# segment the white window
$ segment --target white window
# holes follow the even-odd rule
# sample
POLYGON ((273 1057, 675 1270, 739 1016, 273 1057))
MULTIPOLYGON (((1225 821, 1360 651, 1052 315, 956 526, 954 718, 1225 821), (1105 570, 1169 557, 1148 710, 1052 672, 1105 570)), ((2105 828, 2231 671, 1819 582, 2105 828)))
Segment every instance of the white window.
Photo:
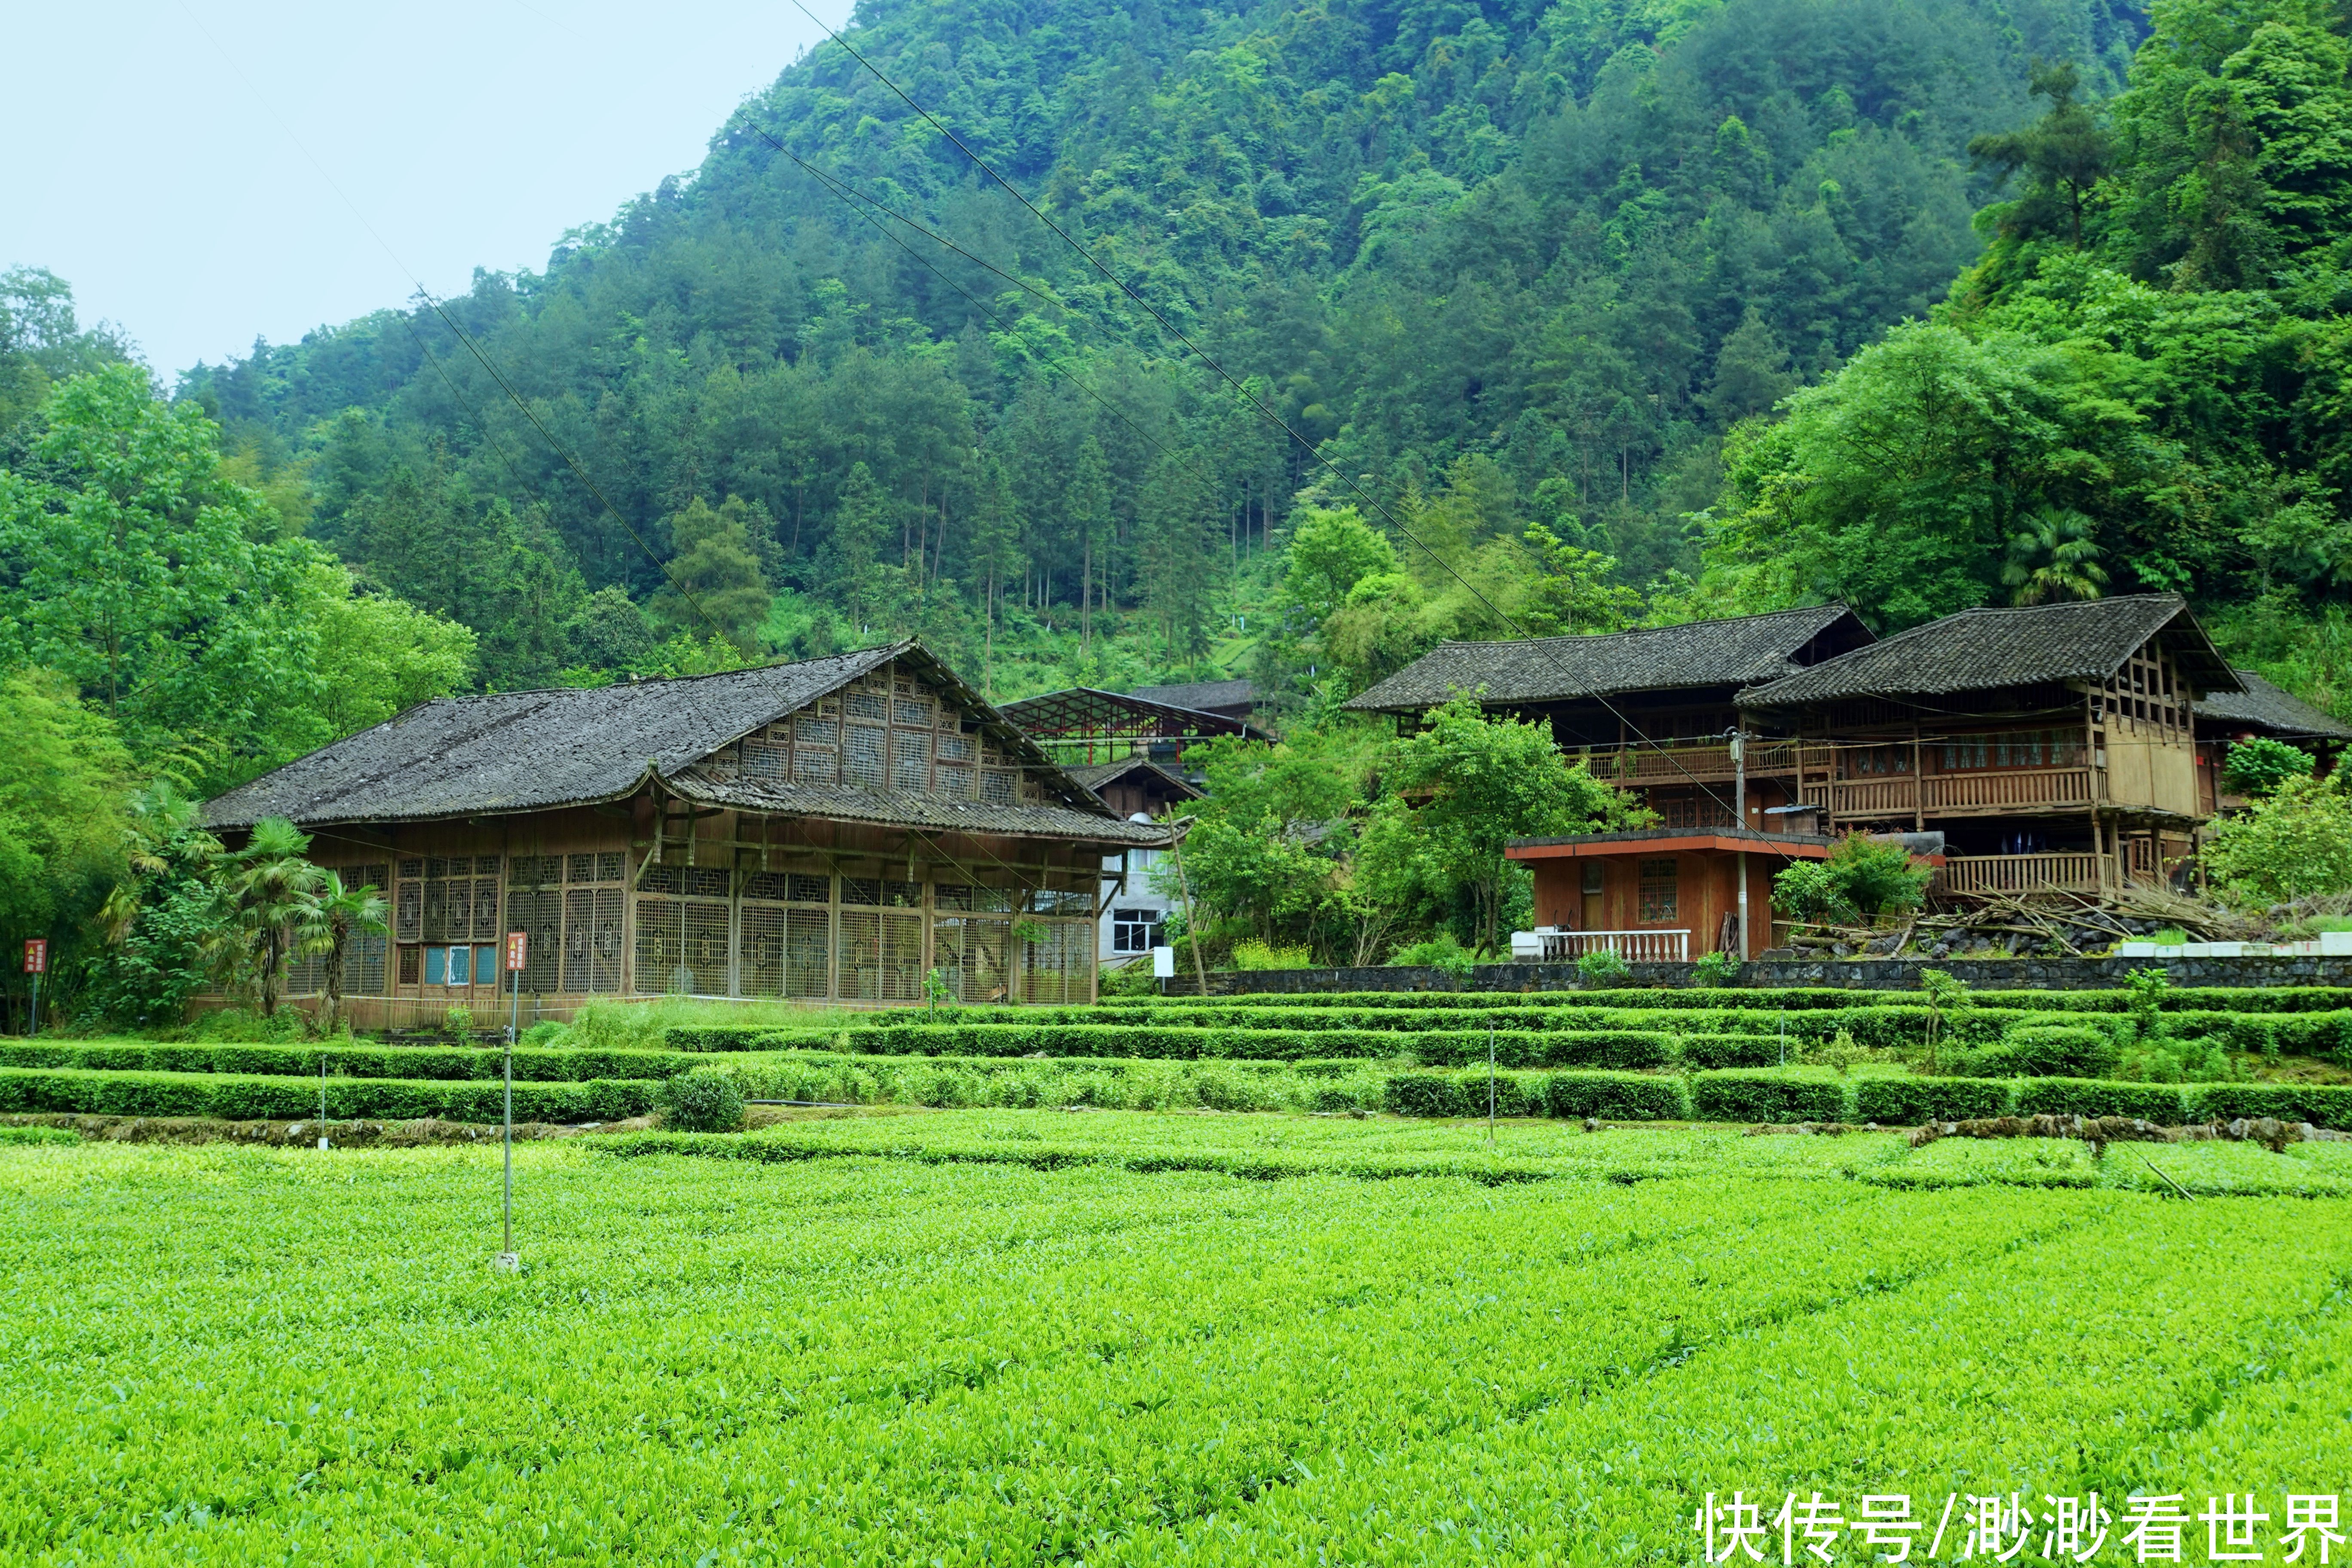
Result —
POLYGON ((1161 943, 1163 911, 1149 909, 1115 909, 1113 912, 1112 942, 1114 953, 1142 953, 1161 943))

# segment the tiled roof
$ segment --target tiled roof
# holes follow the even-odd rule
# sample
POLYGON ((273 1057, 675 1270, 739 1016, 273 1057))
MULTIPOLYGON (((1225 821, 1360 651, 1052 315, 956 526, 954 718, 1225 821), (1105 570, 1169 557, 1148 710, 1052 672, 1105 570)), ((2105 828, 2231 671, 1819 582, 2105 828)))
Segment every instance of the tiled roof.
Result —
POLYGON ((1145 773, 1155 776, 1160 785, 1181 799, 1199 799, 1204 794, 1200 788, 1146 757, 1130 756, 1108 763, 1070 766, 1064 771, 1091 790, 1097 791, 1137 773, 1145 773))
POLYGON ((1795 658, 1816 637, 1844 621, 1849 637, 1866 639, 1869 635, 1845 605, 1834 604, 1741 617, 1703 621, 1599 636, 1573 636, 1510 642, 1449 642, 1345 703, 1347 709, 1367 711, 1416 711, 1440 704, 1459 691, 1481 691, 1491 703, 1549 701, 1638 690, 1747 685, 1776 679, 1800 668, 1795 658))
POLYGON ((1129 822, 1105 810, 1099 813, 1060 804, 1006 805, 962 799, 929 792, 872 791, 841 784, 772 784, 739 779, 721 781, 688 773, 672 783, 681 796, 711 805, 916 829, 1045 838, 1111 845, 1156 847, 1166 844, 1169 831, 1164 826, 1129 822))
POLYGON ((2223 730, 2250 729, 2273 735, 2333 739, 2352 739, 2352 729, 2322 710, 2288 693, 2253 672, 2241 668, 2234 671, 2244 689, 2240 692, 2217 692, 2196 702, 2195 716, 2223 730))
MULTIPOLYGON (((996 831, 1045 833, 1048 820, 1084 829, 1054 836, 1092 837, 1129 827, 918 643, 902 643, 823 658, 700 677, 435 700, 311 753, 207 803, 205 820, 213 827, 239 828, 268 816, 284 816, 299 825, 416 820, 544 810, 622 797, 655 775, 676 788, 720 788, 687 772, 716 749, 884 665, 905 660, 947 690, 1058 800, 1054 805, 1013 807, 844 787, 820 795, 803 785, 788 791, 814 815, 925 826, 976 826, 988 813, 1013 813, 996 831)), ((794 810, 801 805, 762 805, 762 809, 794 810)))
POLYGON ((1739 693, 1743 706, 1772 707, 1856 698, 1940 694, 2074 679, 2104 681, 2151 637, 2162 636, 2193 689, 2205 692, 2232 689, 2237 680, 2178 595, 2159 594, 2022 607, 1970 609, 1906 631, 1739 693))
POLYGON ((1126 695, 1174 707, 1204 710, 1234 707, 1247 708, 1256 700, 1255 684, 1246 678, 1218 681, 1143 687, 1132 689, 1126 695))

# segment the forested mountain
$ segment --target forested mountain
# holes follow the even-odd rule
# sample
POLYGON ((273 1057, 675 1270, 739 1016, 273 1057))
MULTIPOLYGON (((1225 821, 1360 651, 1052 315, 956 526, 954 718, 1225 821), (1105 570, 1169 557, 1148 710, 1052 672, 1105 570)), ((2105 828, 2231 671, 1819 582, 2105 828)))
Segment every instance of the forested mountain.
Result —
MULTIPOLYGON (((563 238, 542 274, 486 275, 446 308, 594 481, 582 484, 435 311, 415 303, 187 375, 182 388, 362 578, 475 628, 483 683, 513 687, 650 658, 658 636, 709 632, 795 651, 916 629, 987 674, 1001 696, 1068 679, 1109 683, 1253 662, 1280 681, 1326 664, 1270 562, 1295 503, 1354 499, 1104 276, 1120 279, 1504 609, 1536 606, 1548 574, 1647 587, 1674 567, 1696 572, 1724 434, 1937 301, 1983 244, 1969 221, 2000 176, 1969 144, 2032 121, 2032 62, 2072 61, 2088 95, 2119 89, 2146 21, 2126 0, 1275 0, 1234 13, 1083 0, 992 5, 887 0, 859 8, 853 45, 1101 260, 1097 271, 840 47, 823 44, 719 130, 701 167, 563 238)), ((1405 539, 1387 659, 1442 633, 1501 631, 1433 555, 1405 539)))

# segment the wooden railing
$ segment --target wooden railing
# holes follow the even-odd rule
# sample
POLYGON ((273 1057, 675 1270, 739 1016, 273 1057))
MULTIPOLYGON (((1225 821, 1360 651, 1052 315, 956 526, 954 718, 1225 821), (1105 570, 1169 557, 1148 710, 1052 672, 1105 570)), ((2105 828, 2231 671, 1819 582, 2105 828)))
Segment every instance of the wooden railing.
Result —
POLYGON ((1948 858, 1941 873, 1943 889, 1953 894, 2000 894, 2060 890, 2090 893, 2100 892, 2100 857, 2090 853, 2053 852, 2049 853, 1948 858))
POLYGON ((1612 951, 1628 962, 1688 962, 1689 929, 1627 931, 1564 931, 1539 927, 1535 932, 1514 934, 1514 949, 1521 949, 1532 935, 1544 961, 1573 960, 1590 952, 1612 951))
MULTIPOLYGON (((1716 781, 1733 778, 1738 770, 1727 743, 1696 745, 1633 746, 1612 750, 1593 748, 1583 757, 1593 777, 1612 782, 1658 784, 1694 780, 1716 781)), ((1749 743, 1747 748, 1746 770, 1750 776, 1790 773, 1797 769, 1797 748, 1793 742, 1749 743)))
POLYGON ((1830 787, 1830 808, 1834 816, 1884 816, 1913 815, 1917 810, 1916 779, 1905 776, 1884 779, 1833 782, 1830 787))
POLYGON ((1836 781, 1830 785, 1832 813, 1840 816, 1895 816, 1916 813, 1993 812, 2088 806, 2097 798, 2098 776, 2088 767, 2069 767, 1862 780, 1836 781))
POLYGON ((1924 780, 1928 810, 2036 806, 2086 806, 2094 802, 2095 775, 2088 766, 1935 775, 1924 780))

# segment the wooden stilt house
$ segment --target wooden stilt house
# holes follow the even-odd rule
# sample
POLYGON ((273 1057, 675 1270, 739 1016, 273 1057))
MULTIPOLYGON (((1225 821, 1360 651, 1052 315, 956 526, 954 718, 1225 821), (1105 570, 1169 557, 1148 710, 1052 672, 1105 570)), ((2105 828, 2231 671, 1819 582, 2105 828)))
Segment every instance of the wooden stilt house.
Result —
MULTIPOLYGON (((232 839, 264 817, 288 817, 312 836, 312 859, 385 890, 393 930, 358 953, 346 985, 356 1024, 369 1027, 503 998, 497 948, 506 931, 529 934, 525 1012, 560 1016, 591 997, 667 994, 866 1004, 920 1001, 932 973, 960 1000, 1061 1003, 1092 999, 1103 857, 1165 843, 1164 828, 1125 820, 919 644, 908 642, 856 653, 712 676, 436 700, 304 757, 208 804, 207 822, 232 839)), ((316 961, 296 964, 290 994, 316 990, 316 961)))

